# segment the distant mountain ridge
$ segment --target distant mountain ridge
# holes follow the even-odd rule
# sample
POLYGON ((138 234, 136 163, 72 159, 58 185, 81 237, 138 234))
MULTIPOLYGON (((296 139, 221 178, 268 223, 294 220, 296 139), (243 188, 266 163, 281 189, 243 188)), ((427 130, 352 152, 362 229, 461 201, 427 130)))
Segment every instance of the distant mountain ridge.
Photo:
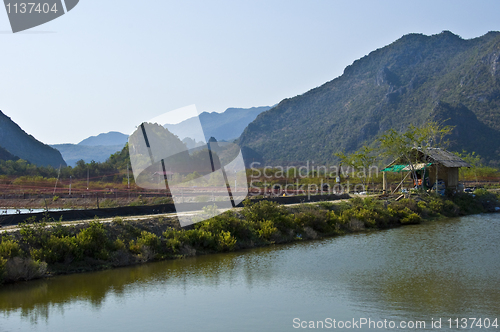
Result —
POLYGON ((99 162, 105 162, 110 156, 110 155, 122 150, 128 140, 128 135, 118 132, 113 131, 106 133, 102 133, 96 136, 91 136, 83 140, 77 144, 53 144, 52 147, 60 151, 64 159, 69 166, 75 166, 78 160, 83 160, 87 163, 92 161, 99 162))
POLYGON ((107 146, 122 145, 122 146, 126 144, 128 140, 128 135, 119 132, 111 131, 107 133, 102 133, 96 136, 91 136, 85 139, 78 143, 78 145, 93 146, 107 146))
POLYGON ((108 145, 92 146, 88 145, 68 144, 53 144, 52 147, 60 151, 62 155, 68 166, 74 167, 79 160, 83 160, 87 163, 90 163, 91 161, 100 162, 105 162, 110 156, 110 155, 122 150, 125 144, 121 145, 108 145))
POLYGON ((457 126, 453 133, 450 149, 476 151, 494 164, 500 164, 500 62, 500 32, 490 32, 481 37, 465 40, 447 30, 432 36, 417 34, 406 35, 389 45, 374 51, 345 68, 343 75, 301 95, 284 100, 272 109, 259 115, 244 131, 239 141, 250 160, 262 160, 270 164, 301 164, 311 161, 318 163, 336 162, 333 153, 342 151, 351 152, 374 141, 378 135, 389 129, 403 130, 410 124, 418 125, 429 119, 444 120, 449 124, 457 126))
POLYGON ((238 138, 249 123, 253 121, 259 114, 272 108, 268 106, 261 106, 263 107, 241 108, 228 108, 224 113, 210 112, 212 113, 204 112, 199 115, 199 120, 203 127, 205 137, 201 136, 193 137, 192 129, 198 120, 198 118, 191 118, 177 124, 164 124, 164 127, 177 136, 182 140, 187 137, 206 143, 210 137, 214 137, 219 141, 227 141, 238 138))
POLYGON ((10 154, 20 158, 38 166, 50 166, 57 168, 60 166, 67 166, 59 151, 37 140, 31 135, 28 134, 18 125, 2 112, 0 110, 0 146, 7 150, 10 154))

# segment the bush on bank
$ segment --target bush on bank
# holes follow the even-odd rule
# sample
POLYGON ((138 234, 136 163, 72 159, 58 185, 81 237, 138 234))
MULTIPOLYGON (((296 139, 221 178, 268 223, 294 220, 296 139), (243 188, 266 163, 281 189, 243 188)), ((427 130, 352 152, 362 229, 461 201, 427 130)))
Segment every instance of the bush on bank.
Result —
POLYGON ((63 226, 60 221, 48 224, 51 220, 47 217, 42 222, 21 224, 19 231, 10 234, 2 233, 0 241, 0 282, 8 282, 33 279, 52 274, 84 271, 135 264, 150 261, 227 251, 343 234, 366 229, 380 229, 409 224, 417 224, 426 219, 464 215, 492 211, 500 204, 497 196, 485 190, 477 190, 472 194, 458 194, 448 199, 434 195, 418 196, 393 202, 372 198, 354 198, 349 201, 336 204, 326 202, 285 207, 269 201, 263 201, 253 204, 247 201, 245 207, 238 211, 229 211, 205 221, 194 224, 190 229, 181 229, 161 219, 149 224, 126 221, 116 217, 112 223, 100 223, 97 219, 85 225, 73 226, 63 226))

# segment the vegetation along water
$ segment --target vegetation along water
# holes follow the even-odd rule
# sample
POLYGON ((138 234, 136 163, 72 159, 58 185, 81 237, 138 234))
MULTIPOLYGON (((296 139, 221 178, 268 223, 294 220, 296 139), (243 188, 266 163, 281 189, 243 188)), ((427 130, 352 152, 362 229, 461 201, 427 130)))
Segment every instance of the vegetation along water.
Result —
POLYGON ((22 224, 16 232, 2 232, 0 247, 0 269, 2 282, 28 280, 58 274, 99 270, 154 261, 238 250, 339 235, 360 231, 380 229, 420 223, 425 220, 494 211, 500 207, 497 195, 480 188, 472 194, 457 194, 449 198, 433 195, 415 195, 410 199, 403 199, 399 201, 373 198, 358 198, 336 204, 327 202, 286 207, 267 201, 256 203, 247 202, 246 206, 240 210, 230 211, 194 225, 191 229, 181 229, 175 219, 160 218, 140 221, 126 221, 117 217, 110 223, 101 223, 97 219, 87 224, 63 225, 59 222, 47 223, 51 220, 22 224))

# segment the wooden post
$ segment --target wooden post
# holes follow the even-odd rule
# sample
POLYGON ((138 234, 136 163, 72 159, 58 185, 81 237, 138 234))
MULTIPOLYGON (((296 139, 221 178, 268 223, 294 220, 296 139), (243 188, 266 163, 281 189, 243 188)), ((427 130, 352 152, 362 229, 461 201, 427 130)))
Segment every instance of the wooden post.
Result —
POLYGON ((383 172, 383 194, 386 194, 387 192, 387 185, 386 172, 383 172))
POLYGON ((439 165, 437 163, 436 165, 436 176, 435 183, 436 189, 435 191, 437 194, 438 190, 438 169, 439 165))

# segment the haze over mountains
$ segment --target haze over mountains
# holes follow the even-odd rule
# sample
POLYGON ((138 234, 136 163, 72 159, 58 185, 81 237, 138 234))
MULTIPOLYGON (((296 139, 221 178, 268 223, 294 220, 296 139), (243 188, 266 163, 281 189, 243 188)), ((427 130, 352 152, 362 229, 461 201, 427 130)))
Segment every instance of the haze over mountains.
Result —
POLYGON ((266 106, 261 107, 255 107, 246 109, 242 108, 228 108, 224 113, 210 112, 212 113, 204 112, 198 116, 204 131, 205 137, 193 134, 193 128, 198 120, 197 118, 191 118, 177 124, 164 124, 164 127, 177 136, 182 140, 187 137, 194 139, 198 142, 201 141, 205 144, 211 137, 215 137, 219 141, 227 141, 238 138, 249 123, 253 121, 261 113, 270 109, 272 107, 266 106))
POLYGON ((500 159, 500 32, 490 32, 482 37, 466 40, 448 31, 436 35, 408 34, 387 46, 374 51, 347 67, 341 76, 301 95, 282 101, 272 109, 259 115, 245 130, 239 140, 249 161, 262 159, 269 164, 302 164, 309 160, 319 164, 334 161, 333 153, 341 151, 351 152, 366 144, 372 143, 378 135, 391 128, 402 130, 410 124, 418 125, 429 119, 447 120, 446 124, 457 126, 453 133, 451 150, 462 150, 475 151, 496 165, 500 159))
POLYGON ((78 143, 78 145, 93 146, 104 146, 121 145, 122 147, 127 143, 128 139, 128 135, 115 131, 111 131, 107 133, 102 133, 96 136, 91 136, 85 139, 78 143))
POLYGON ((14 122, 0 110, 0 159, 5 160, 15 160, 19 158, 29 161, 29 162, 38 166, 50 166, 57 168, 60 166, 67 166, 59 151, 37 140, 32 136, 28 134, 23 130, 14 122))
POLYGON ((75 166, 77 161, 82 160, 88 163, 92 161, 99 162, 105 162, 110 156, 112 154, 122 150, 128 140, 128 135, 113 131, 106 133, 102 133, 96 136, 89 137, 76 144, 55 144, 51 146, 59 150, 67 164, 71 166, 75 166))
MULTIPOLYGON (((200 114, 199 118, 205 132, 206 137, 193 135, 193 127, 198 118, 190 118, 176 125, 166 124, 164 127, 177 136, 190 148, 194 148, 202 143, 204 144, 212 136, 220 141, 234 139, 238 138, 248 124, 255 119, 258 114, 270 109, 270 107, 265 106, 246 109, 240 108, 229 108, 223 113, 211 112, 213 113, 204 112, 200 114)), ((112 154, 118 151, 122 150, 128 139, 128 135, 114 131, 87 138, 76 144, 55 144, 51 146, 59 150, 69 166, 75 166, 77 161, 82 159, 86 162, 90 162, 93 160, 97 162, 104 162, 112 154)))
MULTIPOLYGON (((500 165, 500 32, 490 32, 481 37, 466 40, 448 31, 432 36, 417 34, 406 35, 389 45, 374 51, 347 67, 341 76, 301 95, 284 100, 274 107, 258 107, 247 109, 228 108, 224 113, 201 113, 199 118, 204 128, 206 137, 192 137, 193 118, 177 124, 164 126, 187 144, 195 146, 196 142, 185 137, 205 142, 212 136, 219 140, 231 140, 241 135, 239 139, 247 162, 263 161, 267 164, 304 164, 308 161, 318 164, 336 162, 333 153, 342 151, 351 152, 366 144, 371 144, 380 134, 389 129, 403 130, 410 124, 418 125, 430 119, 456 126, 451 137, 452 143, 449 150, 476 152, 492 165, 500 165)), ((38 165, 50 165, 57 167, 64 162, 58 152, 28 135, 0 111, 0 159, 22 158, 38 165)), ((121 150, 127 141, 127 135, 115 132, 110 132, 87 138, 78 144, 62 144, 52 145, 61 151, 68 164, 73 165, 79 160, 92 161, 105 161, 111 154, 121 150)))

